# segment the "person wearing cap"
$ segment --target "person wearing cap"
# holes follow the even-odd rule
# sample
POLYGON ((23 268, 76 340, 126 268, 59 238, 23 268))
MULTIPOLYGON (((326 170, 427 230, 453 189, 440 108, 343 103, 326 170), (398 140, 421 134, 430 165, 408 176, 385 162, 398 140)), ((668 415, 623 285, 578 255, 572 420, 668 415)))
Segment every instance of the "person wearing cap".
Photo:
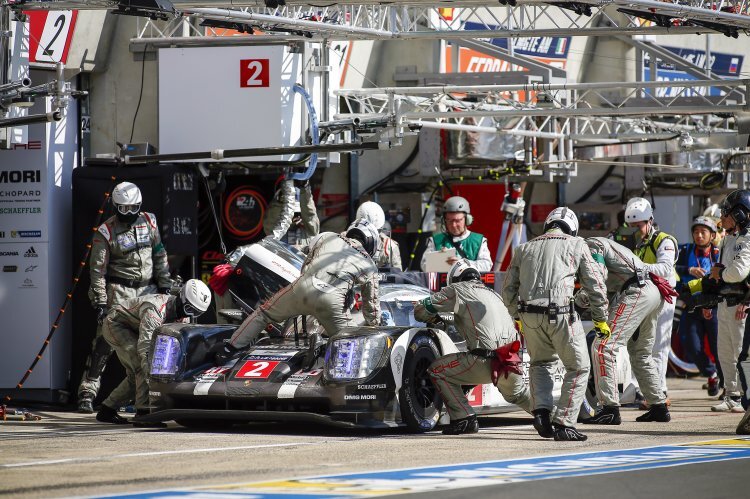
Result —
POLYGON ((534 426, 541 437, 564 441, 583 441, 588 438, 574 427, 584 398, 590 369, 590 363, 586 335, 573 303, 575 281, 579 280, 588 297, 595 330, 604 335, 609 334, 607 288, 600 267, 594 260, 585 240, 577 236, 578 220, 573 211, 565 207, 553 209, 546 219, 543 234, 515 248, 505 279, 502 298, 512 317, 520 317, 521 328, 531 360, 529 374, 533 404, 534 426), (558 359, 562 362, 565 372, 556 411, 552 416, 554 378, 558 359))
MULTIPOLYGON (((159 294, 130 298, 116 305, 110 310, 103 323, 102 336, 114 350, 126 371, 126 378, 114 389, 103 403, 96 417, 97 421, 123 425, 130 422, 117 414, 117 409, 135 398, 136 418, 149 413, 148 377, 150 370, 150 348, 154 332, 162 324, 199 316, 207 310, 211 302, 211 294, 209 288, 199 279, 189 279, 181 289, 179 295, 159 294)), ((136 426, 162 426, 161 423, 140 423, 133 421, 136 426)))
POLYGON ((446 264, 452 265, 462 258, 471 261, 477 270, 481 272, 490 272, 493 264, 486 238, 482 234, 471 232, 468 228, 473 222, 469 202, 464 198, 459 196, 453 196, 446 200, 443 206, 443 215, 441 221, 442 232, 433 234, 429 240, 421 261, 421 270, 426 272, 427 254, 452 248, 456 248, 456 256, 446 258, 446 264))
MULTIPOLYGON (((511 344, 519 339, 514 322, 498 293, 487 287, 481 282, 479 273, 469 261, 461 259, 452 266, 447 277, 447 286, 421 301, 415 303, 414 315, 416 319, 425 322, 432 322, 439 318, 438 313, 453 313, 456 330, 466 343, 467 351, 448 354, 438 358, 430 365, 428 372, 447 407, 451 423, 442 433, 453 435, 478 432, 477 418, 466 397, 463 385, 480 385, 492 382, 492 362, 498 348, 511 344)), ((525 385, 519 366, 514 370, 506 372, 497 377, 497 387, 505 400, 518 406, 527 412, 531 413, 531 403, 529 390, 525 385)))
POLYGON ((356 212, 356 219, 367 219, 379 230, 379 243, 378 250, 374 259, 379 269, 384 268, 402 270, 402 265, 399 244, 390 237, 390 224, 386 221, 384 211, 380 205, 371 201, 364 201, 358 208, 356 212))
POLYGON ((112 352, 111 348, 102 337, 101 325, 109 309, 129 298, 168 292, 172 285, 165 248, 162 242, 155 215, 141 210, 142 196, 139 188, 131 182, 121 182, 114 187, 111 199, 116 213, 98 227, 93 238, 89 263, 91 283, 88 294, 97 315, 97 331, 78 390, 78 412, 92 413, 94 400, 100 388, 100 377, 112 352))
MULTIPOLYGON (((631 227, 636 229, 636 247, 634 252, 644 263, 647 271, 667 280, 672 287, 676 286, 677 276, 675 268, 678 252, 678 243, 674 237, 654 227, 653 209, 649 201, 644 198, 633 198, 628 201, 625 211, 625 222, 631 227)), ((667 383, 666 378, 668 359, 671 343, 675 306, 674 302, 665 302, 657 320, 657 329, 653 349, 653 356, 658 372, 662 391, 667 392, 667 383)), ((667 397, 667 406, 671 403, 667 397)))
MULTIPOLYGON (((707 387, 708 395, 714 397, 718 394, 723 382, 717 351, 718 325, 717 308, 711 309, 697 309, 682 312, 679 328, 680 336, 688 361, 695 363, 702 375, 708 377, 707 387), (704 348, 706 338, 712 354, 717 358, 716 365, 704 348)), ((714 243, 717 232, 716 223, 710 218, 701 216, 694 219, 691 228, 693 242, 680 245, 678 258, 675 267, 680 278, 678 285, 680 291, 686 291, 690 281, 701 278, 710 273, 713 266, 719 262, 720 250, 714 243)))
POLYGON ((221 365, 245 347, 254 344, 268 324, 280 322, 299 315, 313 315, 328 334, 332 335, 343 327, 355 325, 349 311, 350 300, 354 286, 359 285, 362 298, 362 312, 367 325, 379 325, 381 319, 378 292, 379 287, 377 269, 371 256, 377 251, 378 233, 373 224, 363 218, 351 224, 345 235, 331 232, 322 232, 312 241, 299 277, 274 295, 247 317, 224 346, 224 350, 216 353, 216 363, 221 365))
POLYGON ((309 181, 295 181, 287 179, 281 181, 281 186, 276 192, 263 218, 263 228, 266 235, 301 249, 307 246, 312 238, 320 233, 320 222, 315 205, 309 181))

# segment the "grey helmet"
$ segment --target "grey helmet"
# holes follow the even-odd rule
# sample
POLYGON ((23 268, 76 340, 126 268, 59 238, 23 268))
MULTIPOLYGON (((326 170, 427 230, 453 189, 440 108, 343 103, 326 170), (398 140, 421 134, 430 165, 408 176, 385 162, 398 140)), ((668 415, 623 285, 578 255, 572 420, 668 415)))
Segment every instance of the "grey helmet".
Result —
POLYGON ((704 226, 714 233, 718 233, 718 228, 715 221, 708 217, 703 216, 699 216, 694 219, 691 226, 691 231, 697 226, 704 226))
POLYGON ((470 211, 470 206, 468 201, 464 198, 460 196, 452 196, 446 200, 443 206, 443 214, 454 212, 461 212, 465 213, 466 217, 466 226, 471 225, 473 218, 470 211))
POLYGON ((354 221, 348 228, 345 237, 359 241, 362 245, 364 250, 372 257, 374 257, 378 248, 379 235, 376 227, 369 220, 362 218, 354 221))

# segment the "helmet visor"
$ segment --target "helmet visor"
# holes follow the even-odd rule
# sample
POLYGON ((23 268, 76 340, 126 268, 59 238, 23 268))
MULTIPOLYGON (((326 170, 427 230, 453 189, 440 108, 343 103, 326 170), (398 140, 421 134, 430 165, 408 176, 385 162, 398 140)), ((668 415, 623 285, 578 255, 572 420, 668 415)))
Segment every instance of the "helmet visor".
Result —
POLYGON ((140 210, 140 203, 138 204, 123 204, 117 205, 117 210, 120 214, 125 215, 132 215, 137 214, 140 210))

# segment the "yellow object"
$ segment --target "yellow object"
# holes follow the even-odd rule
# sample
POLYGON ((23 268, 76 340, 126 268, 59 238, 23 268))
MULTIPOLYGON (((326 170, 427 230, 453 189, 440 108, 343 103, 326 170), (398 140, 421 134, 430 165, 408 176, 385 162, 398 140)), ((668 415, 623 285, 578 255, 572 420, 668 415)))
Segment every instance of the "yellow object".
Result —
POLYGON ((515 322, 516 330, 520 333, 518 334, 523 334, 522 325, 522 324, 519 320, 515 320, 515 322))
POLYGON ((688 282, 688 287, 691 294, 694 294, 702 291, 702 279, 695 279, 688 282))
POLYGON ((594 326, 596 331, 596 336, 600 339, 608 339, 611 335, 611 330, 606 322, 594 322, 594 326))

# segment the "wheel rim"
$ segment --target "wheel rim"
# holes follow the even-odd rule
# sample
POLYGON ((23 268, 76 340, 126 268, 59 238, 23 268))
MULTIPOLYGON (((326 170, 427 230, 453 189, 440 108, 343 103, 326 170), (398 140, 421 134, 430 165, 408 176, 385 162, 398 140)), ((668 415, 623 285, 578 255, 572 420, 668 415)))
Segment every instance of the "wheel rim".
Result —
POLYGON ((424 410, 433 405, 435 398, 436 390, 428 374, 428 369, 432 361, 426 358, 421 358, 416 364, 414 375, 414 392, 419 407, 424 410))

